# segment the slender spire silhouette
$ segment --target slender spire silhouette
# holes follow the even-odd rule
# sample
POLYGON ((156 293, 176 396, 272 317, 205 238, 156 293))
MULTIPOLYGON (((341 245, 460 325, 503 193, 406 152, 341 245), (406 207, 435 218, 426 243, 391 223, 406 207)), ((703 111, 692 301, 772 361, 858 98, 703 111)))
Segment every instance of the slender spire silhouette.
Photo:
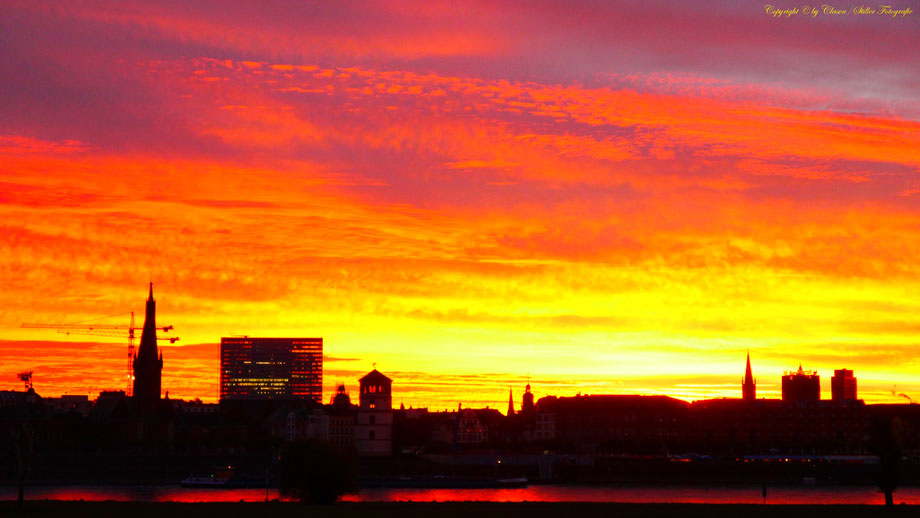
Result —
POLYGON ((753 377, 750 359, 750 354, 748 349, 745 374, 742 386, 742 392, 743 400, 748 401, 752 401, 756 399, 756 385, 753 377))
POLYGON ((509 385, 509 400, 508 407, 507 416, 511 417, 514 413, 513 392, 511 387, 509 385))
POLYGON ((149 293, 146 305, 145 320, 137 355, 134 360, 134 382, 133 393, 138 412, 142 414, 149 413, 155 408, 161 396, 161 374, 163 362, 162 354, 158 354, 156 329, 156 304, 153 294, 152 281, 149 286, 149 293))

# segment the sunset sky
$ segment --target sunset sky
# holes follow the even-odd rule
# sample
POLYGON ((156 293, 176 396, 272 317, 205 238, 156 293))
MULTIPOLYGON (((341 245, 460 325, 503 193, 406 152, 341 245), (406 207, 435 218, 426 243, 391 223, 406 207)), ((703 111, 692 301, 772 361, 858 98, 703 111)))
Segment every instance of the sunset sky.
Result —
POLYGON ((148 283, 153 280, 160 325, 173 324, 179 343, 164 345, 163 387, 171 396, 216 401, 220 336, 322 336, 325 343, 325 401, 339 381, 356 395, 357 378, 375 365, 394 380, 394 404, 431 407, 505 406, 512 386, 517 405, 528 377, 537 396, 588 393, 664 394, 688 400, 739 395, 746 351, 750 351, 760 397, 778 397, 783 369, 817 368, 828 399, 832 369, 853 369, 868 403, 920 398, 920 4, 892 3, 908 15, 772 15, 759 2, 520 2, 245 2, 12 2, 0 4, 0 389, 22 389, 15 373, 30 369, 41 395, 84 394, 124 387, 126 340, 18 328, 22 322, 101 322, 126 325, 132 310, 141 322, 148 283))

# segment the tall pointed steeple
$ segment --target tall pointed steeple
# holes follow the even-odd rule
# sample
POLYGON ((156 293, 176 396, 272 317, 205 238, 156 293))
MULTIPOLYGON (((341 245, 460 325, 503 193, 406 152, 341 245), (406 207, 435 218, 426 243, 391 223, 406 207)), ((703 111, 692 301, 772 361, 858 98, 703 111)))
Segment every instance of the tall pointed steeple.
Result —
POLYGON ((742 392, 743 400, 748 401, 752 401, 756 399, 756 394, 755 381, 753 377, 750 359, 750 354, 748 350, 746 368, 742 386, 742 392))
POLYGON ((509 417, 513 415, 514 415, 513 390, 509 386, 509 399, 507 415, 509 417))
POLYGON ((134 381, 133 394, 139 413, 148 413, 154 409, 161 396, 161 374, 163 362, 162 355, 158 355, 156 329, 156 304, 153 295, 151 281, 149 290, 149 294, 146 304, 145 321, 137 354, 134 360, 134 381))

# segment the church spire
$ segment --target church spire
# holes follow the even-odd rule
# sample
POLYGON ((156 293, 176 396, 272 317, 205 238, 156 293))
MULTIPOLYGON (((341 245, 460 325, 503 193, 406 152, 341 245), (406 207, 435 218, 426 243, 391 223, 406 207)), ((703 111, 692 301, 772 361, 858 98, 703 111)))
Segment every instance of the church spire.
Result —
POLYGON ((514 415, 514 411, 513 394, 512 389, 513 388, 509 387, 509 399, 507 415, 509 417, 513 415, 514 415))
POLYGON ((743 400, 748 401, 752 401, 756 399, 756 390, 755 381, 753 377, 750 359, 750 354, 748 350, 747 357, 746 368, 742 386, 742 392, 743 400))
POLYGON ((134 360, 134 381, 133 394, 139 413, 150 413, 160 399, 161 393, 161 387, 162 355, 157 352, 156 303, 152 292, 152 281, 149 286, 149 294, 146 303, 145 321, 137 354, 134 360))

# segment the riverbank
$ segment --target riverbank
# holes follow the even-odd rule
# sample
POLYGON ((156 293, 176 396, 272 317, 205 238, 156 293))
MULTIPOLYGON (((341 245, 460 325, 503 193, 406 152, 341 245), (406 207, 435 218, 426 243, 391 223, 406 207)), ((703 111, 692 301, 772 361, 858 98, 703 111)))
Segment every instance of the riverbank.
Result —
MULTIPOLYGON (((397 456, 392 458, 358 459, 358 475, 364 487, 398 487, 406 485, 405 480, 475 480, 481 483, 498 479, 525 477, 532 483, 645 484, 802 484, 806 479, 821 484, 848 485, 875 485, 879 466, 873 463, 794 457, 788 459, 747 461, 735 458, 703 459, 698 460, 658 458, 629 459, 608 457, 524 455, 463 454, 458 455, 397 456), (540 469, 540 462, 547 460, 552 469, 540 469)), ((242 456, 238 458, 186 457, 175 455, 128 457, 102 455, 66 456, 44 456, 30 471, 27 483, 31 485, 174 485, 193 473, 212 473, 216 466, 233 466, 234 476, 232 485, 238 487, 264 487, 267 469, 270 475, 269 486, 277 487, 277 469, 266 465, 262 457, 242 456)), ((901 467, 901 484, 920 486, 920 462, 906 462, 901 467)), ((15 459, 0 457, 0 485, 16 484, 15 459)))
POLYGON ((14 502, 0 502, 0 515, 59 518, 122 518, 127 515, 136 518, 198 518, 202 516, 217 516, 229 518, 251 518, 255 516, 269 516, 273 518, 302 517, 307 513, 312 518, 363 518, 367 516, 378 518, 467 518, 472 515, 481 518, 558 518, 562 515, 590 518, 632 517, 667 518, 675 517, 752 518, 780 517, 785 518, 822 518, 875 517, 884 512, 886 516, 917 516, 920 506, 899 505, 890 511, 881 506, 863 505, 763 505, 741 504, 636 504, 571 502, 563 503, 537 502, 510 503, 494 502, 461 502, 427 503, 396 502, 390 503, 342 503, 330 506, 307 506, 286 502, 250 503, 146 503, 124 502, 74 502, 44 501, 28 502, 21 508, 17 508, 14 502))

